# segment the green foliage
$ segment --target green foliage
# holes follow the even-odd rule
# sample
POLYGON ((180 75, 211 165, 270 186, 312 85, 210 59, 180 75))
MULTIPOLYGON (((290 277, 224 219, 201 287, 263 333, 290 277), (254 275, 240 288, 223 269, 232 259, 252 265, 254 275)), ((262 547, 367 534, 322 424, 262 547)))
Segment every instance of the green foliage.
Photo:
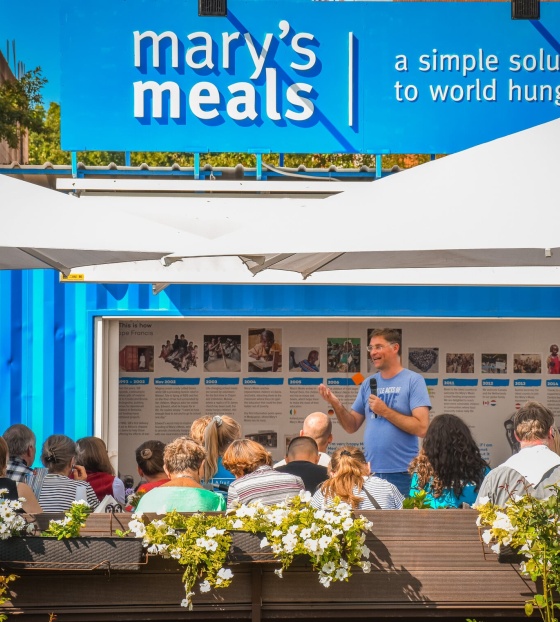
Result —
POLYGON ((65 518, 59 521, 51 520, 47 529, 42 535, 45 537, 54 537, 59 540, 67 538, 78 537, 81 529, 85 524, 87 517, 91 512, 91 508, 87 502, 82 500, 73 502, 70 509, 65 514, 65 518))
MULTIPOLYGON (((29 163, 41 165, 46 162, 69 165, 71 161, 71 153, 61 150, 60 115, 60 104, 51 103, 47 112, 38 107, 43 125, 42 131, 29 131, 29 163)), ((303 164, 306 168, 326 168, 333 166, 344 168, 358 168, 362 166, 376 167, 376 159, 374 155, 364 154, 284 154, 284 167, 296 168, 303 164)), ((144 163, 156 167, 170 167, 174 164, 184 167, 191 167, 195 164, 193 153, 171 152, 132 152, 130 157, 132 166, 138 166, 144 163)), ((201 168, 208 164, 214 167, 234 167, 240 163, 245 167, 256 167, 256 159, 255 154, 222 152, 224 153, 200 153, 201 168)), ((86 165, 95 166, 106 166, 112 162, 123 167, 125 163, 125 152, 89 151, 79 153, 79 160, 86 165)), ((389 154, 382 157, 384 168, 400 167, 408 168, 430 160, 428 155, 409 155, 389 154)), ((279 166, 279 153, 263 154, 263 162, 272 166, 279 166)))
POLYGON ((366 533, 373 525, 363 517, 353 518, 351 507, 337 499, 328 511, 314 509, 309 503, 309 492, 273 507, 258 502, 240 506, 226 515, 220 514, 213 515, 195 514, 187 516, 172 512, 147 524, 143 522, 141 515, 135 515, 128 527, 138 537, 142 537, 149 554, 174 558, 185 568, 183 576, 186 596, 181 605, 191 609, 194 589, 197 582, 201 592, 208 592, 212 587, 221 588, 229 586, 233 577, 232 571, 225 567, 232 542, 231 531, 244 531, 261 535, 260 548, 268 546, 283 566, 275 571, 278 576, 293 562, 295 556, 305 555, 318 573, 321 584, 328 588, 332 581, 347 581, 351 575, 351 567, 358 566, 365 572, 370 572, 371 564, 367 560, 371 551, 364 545, 366 533))
MULTIPOLYGON (((0 575, 0 606, 4 605, 10 601, 10 593, 9 584, 15 581, 19 577, 15 575, 0 575)), ((0 612, 0 622, 3 622, 8 619, 6 614, 0 612)))
POLYGON ((21 133, 27 130, 37 133, 41 131, 43 116, 41 88, 48 81, 42 77, 40 66, 26 73, 19 80, 9 79, 0 84, 0 140, 5 140, 11 148, 17 148, 21 133))
POLYGON ((527 557, 527 561, 520 565, 521 572, 531 577, 533 581, 542 580, 542 594, 536 594, 525 606, 525 612, 529 617, 537 607, 544 622, 557 622, 554 610, 560 606, 553 601, 560 588, 560 485, 550 486, 551 493, 548 498, 541 500, 535 498, 528 494, 521 495, 511 494, 504 509, 496 506, 484 499, 479 507, 479 526, 491 527, 482 534, 483 541, 488 544, 495 542, 491 549, 498 554, 502 546, 510 546, 517 549, 527 557))
POLYGON ((431 504, 426 499, 428 493, 424 490, 419 490, 421 491, 414 492, 414 494, 404 499, 403 504, 403 509, 431 509, 431 504))

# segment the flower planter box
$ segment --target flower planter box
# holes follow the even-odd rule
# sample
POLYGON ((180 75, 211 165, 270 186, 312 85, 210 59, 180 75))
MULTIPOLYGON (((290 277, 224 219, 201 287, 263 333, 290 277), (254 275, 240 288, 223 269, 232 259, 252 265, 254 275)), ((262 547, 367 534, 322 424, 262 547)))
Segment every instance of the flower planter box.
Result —
POLYGON ((232 544, 230 550, 229 559, 229 563, 257 562, 274 562, 278 563, 278 559, 273 554, 269 545, 261 549, 260 543, 264 535, 240 531, 231 531, 232 539, 232 544))
POLYGON ((142 540, 134 538, 104 537, 83 537, 58 540, 53 538, 31 537, 14 537, 7 540, 0 540, 0 566, 12 569, 63 570, 94 570, 98 569, 137 570, 144 561, 142 540))

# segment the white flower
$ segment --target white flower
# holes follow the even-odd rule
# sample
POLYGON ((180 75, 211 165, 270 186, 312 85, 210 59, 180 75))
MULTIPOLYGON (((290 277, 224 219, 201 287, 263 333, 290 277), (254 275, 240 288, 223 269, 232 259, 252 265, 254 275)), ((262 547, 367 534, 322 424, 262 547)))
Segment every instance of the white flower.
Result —
POLYGON ((306 539, 304 543, 304 547, 308 550, 312 552, 317 552, 319 547, 319 543, 318 540, 312 539, 306 539))
POLYGON ((260 542, 260 548, 265 548, 263 547, 269 546, 269 542, 267 538, 268 537, 264 537, 260 542))
POLYGON ((225 531, 225 529, 216 529, 215 527, 211 527, 211 528, 207 530, 206 535, 211 538, 213 538, 217 536, 218 535, 222 535, 225 531))
POLYGON ((238 519, 233 522, 232 527, 234 529, 242 529, 244 526, 243 521, 242 521, 239 519, 238 519))
POLYGON ((341 567, 342 568, 338 568, 335 574, 336 581, 337 580, 343 580, 347 578, 348 578, 348 572, 346 569, 341 567))
POLYGON ((476 508, 483 506, 489 503, 490 501, 489 497, 487 496, 482 496, 484 497, 479 497, 476 504, 473 506, 476 508))
POLYGON ((319 546, 321 550, 323 550, 329 547, 332 541, 332 538, 326 535, 323 535, 319 540, 319 546))
POLYGON ((281 536, 283 532, 281 530, 275 529, 277 530, 272 531, 271 535, 274 537, 279 537, 281 536))
POLYGON ((321 570, 324 574, 329 575, 333 573, 335 569, 335 564, 331 561, 329 561, 324 564, 321 570))
POLYGON ((201 593, 205 593, 210 591, 211 590, 211 586, 207 579, 206 580, 202 582, 199 587, 201 593))
POLYGON ((299 497, 303 502, 308 503, 310 502, 312 496, 310 492, 308 491, 300 491, 299 493, 299 497))
POLYGON ((332 581, 332 577, 323 574, 319 574, 319 580, 322 585, 327 589, 330 585, 332 581))
POLYGON ((345 519, 341 526, 344 531, 346 531, 352 528, 354 522, 352 518, 349 517, 345 519))
POLYGON ((509 518, 505 513, 501 512, 496 512, 496 518, 492 525, 494 529, 502 529, 510 532, 515 531, 515 529, 512 524, 509 518))
POLYGON ((283 578, 283 568, 278 568, 280 569, 275 569, 274 572, 279 578, 283 578))
POLYGON ((298 539, 297 538, 294 534, 290 533, 288 533, 282 538, 282 542, 284 545, 286 551, 288 552, 292 552, 297 544, 298 539))
POLYGON ((491 541, 492 539, 492 534, 490 530, 487 530, 483 532, 481 537, 482 537, 483 542, 488 545, 491 541))
POLYGON ((218 571, 217 576, 224 581, 229 580, 233 578, 233 574, 231 570, 227 568, 222 568, 218 571))
POLYGON ((364 557, 367 558, 369 557, 371 552, 369 548, 365 545, 363 545, 361 549, 363 558, 364 557))
POLYGON ((496 554, 499 554, 500 550, 500 543, 496 543, 490 547, 492 551, 496 554))
POLYGON ((371 570, 371 562, 367 561, 363 561, 362 563, 361 561, 361 566, 364 573, 369 573, 371 570))
POLYGON ((311 537, 312 533, 312 530, 309 528, 303 528, 300 533, 300 537, 304 540, 306 540, 311 537))

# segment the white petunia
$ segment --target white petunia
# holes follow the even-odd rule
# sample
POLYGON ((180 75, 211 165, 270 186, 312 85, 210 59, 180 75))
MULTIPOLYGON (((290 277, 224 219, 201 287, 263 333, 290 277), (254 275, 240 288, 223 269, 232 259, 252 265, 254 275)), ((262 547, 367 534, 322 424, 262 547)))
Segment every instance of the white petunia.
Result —
POLYGON ((302 501, 306 503, 310 502, 312 496, 310 492, 308 491, 300 491, 299 493, 299 497, 301 500, 302 501))
POLYGON ((368 558, 369 557, 371 552, 369 548, 365 545, 364 544, 361 548, 362 556, 366 558, 368 558))
POLYGON ((367 561, 363 561, 365 562, 361 562, 361 566, 364 573, 369 573, 371 570, 371 562, 367 561))
POLYGON ((333 573, 335 569, 335 564, 331 561, 329 561, 324 564, 321 570, 324 574, 329 575, 333 573))
POLYGON ((332 581, 332 577, 326 575, 320 574, 319 576, 319 580, 322 585, 327 589, 330 585, 332 581))
POLYGON ((264 537, 260 542, 260 548, 265 548, 263 547, 269 546, 269 542, 267 538, 268 537, 264 537))
POLYGON ((275 569, 274 572, 278 577, 283 578, 283 568, 278 568, 280 569, 275 569))
POLYGON ((338 568, 335 574, 335 578, 338 580, 343 580, 347 578, 348 578, 348 572, 346 568, 338 568))
POLYGON ((218 571, 217 575, 219 578, 225 581, 233 578, 233 574, 231 570, 228 568, 222 568, 218 571))
POLYGON ((205 593, 210 591, 211 590, 211 586, 207 579, 206 580, 202 582, 199 587, 201 593, 205 593))
POLYGON ((491 541, 492 539, 492 534, 490 530, 487 530, 483 532, 481 537, 482 537, 483 542, 488 545, 491 541))

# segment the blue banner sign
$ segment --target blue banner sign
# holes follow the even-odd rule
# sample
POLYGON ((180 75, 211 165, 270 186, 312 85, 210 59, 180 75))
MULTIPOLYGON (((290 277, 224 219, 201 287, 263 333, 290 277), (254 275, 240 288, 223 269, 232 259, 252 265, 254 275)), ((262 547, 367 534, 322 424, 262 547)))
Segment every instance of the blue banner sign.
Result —
POLYGON ((284 378, 269 378, 253 377, 243 378, 243 385, 247 386, 251 385, 266 386, 278 386, 284 384, 284 378))
POLYGON ((466 379, 448 378, 443 380, 443 386, 469 387, 474 387, 478 386, 478 379, 466 379))
POLYGON ((484 379, 481 384, 484 388, 484 386, 499 387, 508 387, 510 383, 510 379, 484 379))
POLYGON ((319 386, 323 382, 323 378, 301 378, 298 377, 294 378, 290 378, 287 383, 291 386, 295 385, 304 386, 319 386))
POLYGON ((221 386, 232 385, 239 385, 239 378, 228 378, 213 377, 205 379, 204 384, 207 385, 217 385, 221 386))
POLYGON ((514 386, 517 387, 539 387, 542 385, 542 381, 539 379, 526 379, 522 380, 514 380, 514 386))
POLYGON ((73 3, 63 13, 62 88, 62 148, 68 150, 304 152, 417 153, 450 153, 560 117, 560 3, 542 3, 540 21, 512 20, 510 3, 376 2, 317 2, 298 0, 263 3, 253 0, 229 0, 226 18, 197 17, 197 3, 172 0, 101 0, 95 3, 73 3))
POLYGON ((198 386, 200 383, 200 378, 182 378, 162 377, 154 378, 154 384, 157 385, 185 386, 187 385, 194 386, 198 386))

